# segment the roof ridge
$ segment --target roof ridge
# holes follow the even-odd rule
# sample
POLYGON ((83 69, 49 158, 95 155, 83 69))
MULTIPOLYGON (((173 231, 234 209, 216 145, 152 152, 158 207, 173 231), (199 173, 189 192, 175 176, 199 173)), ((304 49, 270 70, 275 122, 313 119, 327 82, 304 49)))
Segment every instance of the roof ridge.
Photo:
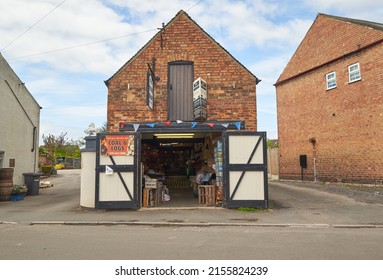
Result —
POLYGON ((345 17, 338 16, 321 13, 318 13, 318 16, 324 16, 339 20, 356 24, 365 26, 382 31, 383 31, 383 23, 376 22, 358 19, 345 17))
MULTIPOLYGON (((13 75, 20 83, 24 85, 24 89, 25 89, 32 99, 37 105, 41 110, 42 108, 35 98, 29 90, 24 84, 24 83, 15 71, 11 66, 9 63, 2 54, 0 51, 0 62, 3 61, 3 62, 6 66, 13 74, 13 75)), ((6 82, 8 81, 6 80, 5 80, 6 82)))
POLYGON ((242 67, 254 77, 255 77, 256 81, 256 85, 257 84, 262 81, 257 77, 239 61, 227 50, 211 36, 195 21, 184 11, 182 10, 180 10, 177 15, 183 12, 183 14, 189 18, 202 32, 216 44, 233 59, 242 67))
MULTIPOLYGON (((176 19, 182 15, 184 15, 194 24, 209 38, 216 44, 234 60, 242 67, 253 76, 256 80, 256 84, 258 84, 261 80, 259 79, 248 69, 232 55, 221 45, 212 37, 195 21, 188 15, 188 13, 181 9, 167 24, 163 26, 163 29, 167 29, 176 19)), ((154 38, 160 34, 161 30, 160 30, 141 48, 125 63, 108 79, 107 80, 103 82, 108 86, 109 81, 111 80, 123 69, 139 55, 154 39, 154 38)))
POLYGON ((173 18, 158 31, 156 32, 154 36, 150 39, 125 63, 108 79, 103 82, 108 86, 109 81, 113 79, 116 75, 138 56, 146 47, 150 45, 150 44, 162 31, 162 29, 166 29, 174 20, 182 14, 184 14, 190 18, 186 12, 181 9, 173 18))

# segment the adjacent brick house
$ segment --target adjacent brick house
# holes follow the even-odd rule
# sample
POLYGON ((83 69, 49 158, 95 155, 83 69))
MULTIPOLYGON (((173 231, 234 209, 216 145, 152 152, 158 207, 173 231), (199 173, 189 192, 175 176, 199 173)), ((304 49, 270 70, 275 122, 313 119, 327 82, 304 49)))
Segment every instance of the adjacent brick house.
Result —
POLYGON ((109 79, 105 82, 108 88, 108 132, 119 132, 119 122, 123 121, 130 122, 152 122, 169 120, 173 121, 178 120, 189 121, 193 120, 192 103, 192 82, 199 77, 203 78, 207 84, 207 119, 212 120, 243 120, 247 130, 257 131, 256 92, 256 84, 260 80, 234 58, 189 17, 185 11, 181 11, 149 41, 146 45, 109 79), (154 87, 154 106, 153 110, 148 107, 146 95, 148 64, 152 64, 153 57, 155 61, 155 74, 158 78, 154 87), (181 75, 182 82, 180 91, 189 91, 186 97, 181 95, 180 100, 170 100, 174 90, 174 79, 181 75), (181 73, 186 71, 185 76, 181 73))
POLYGON ((276 83, 279 143, 280 178, 289 179, 299 179, 302 174, 305 179, 316 179, 322 181, 373 182, 383 179, 383 32, 383 24, 347 18, 319 14, 276 83), (307 163, 307 168, 301 169, 301 164, 307 163))

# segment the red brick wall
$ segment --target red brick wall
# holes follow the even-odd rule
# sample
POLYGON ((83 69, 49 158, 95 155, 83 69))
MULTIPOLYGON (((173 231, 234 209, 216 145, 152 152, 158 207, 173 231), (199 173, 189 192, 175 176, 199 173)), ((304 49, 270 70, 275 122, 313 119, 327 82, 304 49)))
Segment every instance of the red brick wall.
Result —
POLYGON ((113 77, 108 82, 108 132, 117 132, 119 121, 136 122, 158 122, 167 120, 167 93, 168 63, 176 61, 190 61, 194 63, 194 78, 201 77, 206 80, 208 87, 208 102, 207 111, 209 120, 246 120, 246 129, 253 131, 257 129, 256 106, 256 86, 255 77, 251 74, 210 38, 186 15, 181 13, 168 25, 163 34, 162 48, 159 34, 146 46, 124 67, 113 77), (156 57, 156 74, 160 79, 155 88, 155 110, 150 110, 146 105, 146 73, 148 69, 147 63, 151 61, 152 57, 156 57), (232 86, 235 81, 236 87, 232 86))
MULTIPOLYGON (((276 86, 277 96, 280 167, 280 177, 286 179, 299 179, 300 175, 299 154, 308 154, 308 169, 304 171, 305 179, 313 179, 314 173, 314 155, 316 159, 316 165, 318 180, 327 181, 345 181, 372 182, 383 179, 383 47, 383 43, 379 44, 348 57, 340 59, 316 70, 276 86), (348 65, 360 62, 361 80, 353 83, 348 83, 348 65), (336 71, 337 81, 337 89, 326 90, 325 74, 336 71), (312 136, 318 140, 314 148, 309 141, 312 136)), ((344 44, 352 44, 353 36, 344 36, 344 44)), ((307 53, 299 53, 301 57, 313 55, 308 49, 307 53)), ((327 44, 331 45, 330 39, 327 44)))
POLYGON ((283 72, 279 78, 280 81, 285 80, 295 75, 324 64, 351 52, 359 49, 379 40, 383 39, 383 32, 360 24, 352 24, 348 22, 324 15, 319 15, 316 19, 306 35, 303 42, 299 46, 283 72))

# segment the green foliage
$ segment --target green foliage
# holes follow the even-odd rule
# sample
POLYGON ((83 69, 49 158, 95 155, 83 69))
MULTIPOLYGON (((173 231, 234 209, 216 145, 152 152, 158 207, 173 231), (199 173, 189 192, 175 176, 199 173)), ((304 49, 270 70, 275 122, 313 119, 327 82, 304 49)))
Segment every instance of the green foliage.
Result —
POLYGON ((238 207, 238 211, 245 212, 255 212, 260 210, 256 208, 243 207, 240 207, 239 209, 238 207))
POLYGON ((264 212, 269 210, 267 209, 255 208, 247 207, 241 207, 237 209, 238 211, 243 212, 264 212))
POLYGON ((57 147, 56 152, 56 159, 57 157, 70 158, 79 158, 81 154, 79 146, 77 145, 66 144, 66 145, 59 147, 57 147))
POLYGON ((52 166, 42 166, 41 169, 44 174, 49 175, 52 173, 52 166))
POLYGON ((44 146, 48 159, 53 163, 55 162, 56 154, 56 150, 64 145, 65 145, 66 141, 65 137, 67 133, 62 133, 58 136, 55 136, 51 134, 47 135, 49 136, 42 135, 44 146))
MULTIPOLYGON (((39 149, 40 154, 44 154, 48 156, 47 157, 53 164, 56 163, 56 159, 60 157, 63 158, 80 158, 81 154, 79 146, 77 142, 72 140, 70 142, 66 137, 67 133, 62 133, 57 136, 50 134, 48 136, 42 135, 44 146, 41 146, 39 149)), ((42 171, 47 174, 50 174, 49 170, 47 170, 47 167, 42 167, 42 171)))
POLYGON ((39 154, 42 155, 46 155, 47 153, 46 148, 45 150, 44 146, 40 146, 39 149, 39 154))
POLYGON ((26 186, 14 185, 12 189, 12 194, 26 193, 28 190, 28 188, 26 186))
POLYGON ((278 140, 276 140, 268 139, 267 142, 267 148, 278 148, 279 144, 278 146, 278 140))

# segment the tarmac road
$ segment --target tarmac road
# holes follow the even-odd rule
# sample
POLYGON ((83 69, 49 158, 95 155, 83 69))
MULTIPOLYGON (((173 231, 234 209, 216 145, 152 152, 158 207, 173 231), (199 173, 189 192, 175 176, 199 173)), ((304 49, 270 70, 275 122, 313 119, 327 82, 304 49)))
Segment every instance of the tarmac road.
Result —
POLYGON ((184 227, 173 226, 169 227, 138 226, 122 225, 109 226, 41 225, 23 225, 2 224, 0 228, 1 243, 0 260, 23 260, 27 259, 40 260, 185 260, 323 260, 383 260, 383 236, 382 229, 356 228, 268 227, 221 226, 205 227, 192 226, 184 227))
POLYGON ((310 259, 378 260, 383 259, 383 203, 366 203, 341 195, 317 190, 310 185, 300 187, 281 182, 270 182, 269 193, 271 209, 252 212, 242 212, 237 210, 211 207, 190 209, 174 209, 154 208, 135 210, 108 211, 100 210, 84 210, 79 206, 80 196, 80 170, 63 170, 56 176, 45 179, 51 181, 54 187, 40 190, 39 196, 27 196, 24 200, 17 202, 0 202, 0 259, 6 260, 47 259, 56 260, 97 259, 102 260, 143 259, 150 260, 163 259, 235 259, 239 260, 264 259, 293 259, 297 260, 310 259))
POLYGON ((189 225, 197 224, 203 226, 222 225, 285 226, 300 226, 320 225, 330 227, 381 227, 383 223, 383 204, 377 203, 366 203, 341 195, 317 190, 308 183, 303 188, 301 182, 299 187, 286 183, 275 181, 269 182, 269 197, 271 209, 252 212, 243 212, 233 209, 207 207, 187 209, 151 208, 142 208, 138 210, 88 210, 80 208, 80 170, 60 170, 57 175, 41 180, 53 182, 53 187, 41 189, 38 196, 27 196, 24 200, 16 202, 0 202, 0 223, 58 223, 93 224, 97 223, 113 224, 124 223, 122 224, 189 225))
POLYGON ((275 215, 273 221, 282 223, 287 221, 295 223, 306 223, 313 224, 322 223, 332 225, 362 225, 379 226, 383 225, 383 204, 377 203, 369 203, 361 202, 343 195, 326 192, 311 188, 310 182, 304 188, 278 182, 270 182, 269 196, 272 201, 276 202, 278 209, 274 210, 275 215))

